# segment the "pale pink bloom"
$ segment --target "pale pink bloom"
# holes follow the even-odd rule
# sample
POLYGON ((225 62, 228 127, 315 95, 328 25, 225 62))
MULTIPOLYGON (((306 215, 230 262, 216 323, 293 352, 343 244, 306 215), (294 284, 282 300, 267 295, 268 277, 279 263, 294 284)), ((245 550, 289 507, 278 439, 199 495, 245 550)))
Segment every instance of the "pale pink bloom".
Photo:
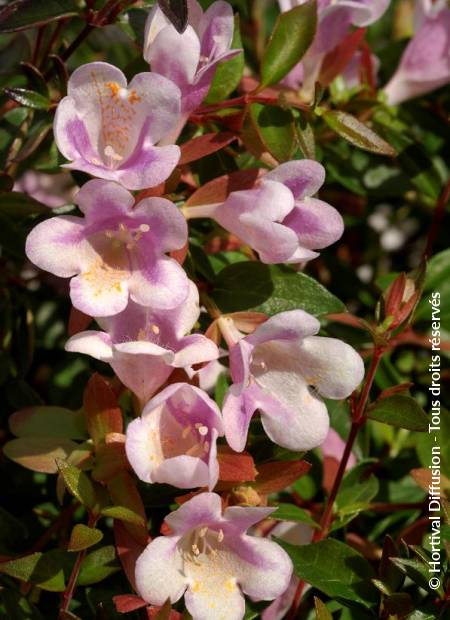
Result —
POLYGON ((84 353, 109 364, 122 382, 137 395, 141 403, 145 403, 168 378, 175 368, 183 368, 188 372, 193 365, 216 359, 219 354, 216 344, 201 334, 189 334, 197 320, 200 312, 198 292, 196 286, 188 280, 189 293, 186 299, 174 309, 160 310, 146 307, 130 302, 125 311, 110 318, 96 319, 99 324, 105 331, 87 331, 74 335, 66 344, 66 351, 84 353))
POLYGON ((221 0, 212 3, 204 13, 197 0, 188 0, 188 26, 181 35, 165 16, 156 2, 147 19, 144 42, 144 58, 150 63, 152 71, 167 77, 178 86, 181 92, 181 119, 170 135, 175 138, 181 130, 189 115, 206 97, 218 64, 238 54, 241 50, 231 50, 234 26, 234 19, 231 5, 221 0))
POLYGON ((230 350, 230 369, 233 382, 225 397, 223 408, 226 438, 230 446, 237 451, 242 451, 245 447, 250 420, 256 410, 260 411, 262 425, 272 441, 293 451, 309 450, 322 444, 327 435, 329 427, 329 418, 326 406, 321 397, 340 400, 349 396, 362 381, 364 374, 364 365, 361 357, 351 346, 337 339, 317 336, 320 329, 319 320, 301 310, 292 310, 273 316, 260 326, 250 335, 239 340, 230 350))
POLYGON ((73 305, 90 316, 99 317, 110 316, 121 312, 126 308, 129 299, 146 306, 151 305, 156 308, 173 308, 184 300, 188 293, 188 281, 184 271, 175 260, 168 257, 164 253, 183 247, 187 239, 187 227, 185 219, 173 203, 163 198, 146 198, 134 206, 135 200, 131 193, 113 181, 93 180, 85 184, 75 197, 75 202, 86 217, 79 217, 67 215, 52 217, 37 225, 28 236, 26 243, 26 252, 29 259, 40 268, 63 278, 71 278, 70 294, 73 305))
POLYGON ((269 515, 275 508, 229 507, 222 512, 221 496, 211 493, 202 493, 183 504, 180 508, 166 517, 166 521, 172 532, 171 536, 162 536, 153 540, 138 559, 136 565, 136 581, 138 594, 147 602, 156 605, 163 605, 168 598, 174 603, 184 595, 187 609, 195 620, 242 620, 245 613, 244 593, 254 600, 273 600, 287 589, 292 573, 292 562, 284 550, 273 541, 248 535, 246 530, 269 515))
POLYGON ((204 391, 185 383, 176 383, 168 386, 145 405, 141 416, 130 423, 127 429, 125 446, 128 460, 138 477, 145 482, 167 483, 180 488, 190 488, 207 486, 211 491, 217 482, 219 474, 216 443, 218 437, 224 434, 221 414, 217 405, 204 391))
POLYGON ((398 68, 384 89, 390 105, 396 105, 434 90, 450 82, 450 10, 445 2, 423 2, 419 4, 416 16, 416 32, 406 47, 401 58, 398 68))
MULTIPOLYGON (((311 98, 314 92, 314 84, 318 80, 323 61, 326 55, 339 45, 350 31, 352 26, 363 27, 370 25, 379 19, 388 7, 390 0, 318 0, 318 24, 314 41, 300 63, 284 78, 283 83, 287 86, 298 89, 301 85, 305 99, 311 98)), ((289 10, 298 5, 304 4, 307 0, 279 0, 280 9, 284 12, 289 10)))
POLYGON ((94 62, 82 66, 75 70, 68 83, 68 94, 58 105, 54 125, 55 140, 60 151, 71 162, 64 167, 86 172, 96 177, 116 181, 129 189, 142 189, 155 186, 167 179, 177 164, 180 156, 179 146, 174 145, 156 146, 180 119, 180 92, 177 86, 163 76, 148 72, 136 75, 128 85, 125 76, 118 68, 103 62, 94 62))
POLYGON ((255 188, 232 192, 223 203, 190 207, 186 211, 188 217, 211 217, 227 230, 233 233, 258 252, 260 260, 265 263, 296 263, 311 260, 319 255, 316 250, 324 248, 335 242, 341 237, 344 228, 342 216, 330 205, 314 197, 325 180, 325 170, 321 164, 312 160, 299 160, 284 163, 262 176, 255 188))
POLYGON ((71 203, 78 188, 77 187, 70 173, 47 174, 28 169, 14 184, 14 191, 23 192, 50 208, 57 208, 71 203))

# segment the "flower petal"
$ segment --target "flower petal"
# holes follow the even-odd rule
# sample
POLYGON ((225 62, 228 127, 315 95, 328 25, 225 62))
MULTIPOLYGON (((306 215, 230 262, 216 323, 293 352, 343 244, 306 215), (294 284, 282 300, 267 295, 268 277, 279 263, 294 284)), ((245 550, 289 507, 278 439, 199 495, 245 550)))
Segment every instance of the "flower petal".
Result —
POLYGON ((202 493, 195 496, 175 511, 169 514, 165 519, 173 532, 177 535, 182 535, 192 529, 200 525, 207 525, 211 523, 216 523, 222 520, 222 506, 220 496, 214 493, 202 493))
POLYGON ((127 458, 132 468, 140 480, 150 483, 155 482, 154 473, 159 464, 159 460, 160 446, 155 438, 157 434, 155 430, 157 426, 159 418, 158 412, 154 412, 156 420, 152 419, 136 418, 127 426, 125 447, 127 458))
POLYGON ((316 318, 302 310, 292 310, 279 313, 271 317, 256 329, 254 333, 247 337, 245 340, 254 346, 272 340, 298 340, 318 332, 320 328, 320 323, 316 318))
POLYGON ((142 243, 141 251, 145 253, 145 245, 151 246, 151 252, 164 253, 182 248, 187 241, 188 231, 186 221, 180 210, 169 200, 162 198, 147 198, 139 202, 133 212, 135 219, 142 218, 150 229, 145 238, 145 242, 142 243), (148 244, 148 237, 151 237, 152 243, 148 244))
POLYGON ((313 160, 304 159, 283 163, 276 168, 264 175, 263 179, 274 181, 281 183, 288 187, 296 200, 313 195, 318 191, 325 181, 325 169, 321 164, 313 160))
POLYGON ((199 458, 187 455, 181 455, 176 457, 167 459, 162 462, 154 472, 153 482, 164 483, 183 489, 188 489, 198 487, 208 486, 209 480, 209 469, 207 464, 199 458))
POLYGON ((91 269, 82 273, 71 280, 70 285, 70 295, 73 305, 84 313, 95 317, 110 316, 118 313, 124 310, 128 302, 128 285, 127 276, 118 271, 109 271, 103 268, 101 264, 94 264, 91 269))
POLYGON ((175 355, 173 366, 181 368, 192 366, 192 365, 213 360, 219 358, 219 351, 217 346, 208 338, 200 334, 194 334, 180 339, 179 347, 175 355))
POLYGON ((186 579, 183 575, 183 560, 177 548, 178 538, 161 536, 153 540, 139 557, 136 563, 135 575, 138 594, 147 602, 161 607, 169 597, 172 603, 180 599, 186 589, 186 579))
POLYGON ((153 395, 165 382, 169 377, 173 368, 164 361, 164 357, 145 354, 127 353, 123 353, 115 352, 114 357, 110 364, 120 381, 134 393, 139 399, 141 403, 147 402, 153 395))
POLYGON ((146 44, 144 55, 145 60, 151 64, 152 71, 165 76, 171 80, 176 84, 181 85, 192 83, 200 60, 200 42, 198 36, 192 26, 188 25, 186 29, 181 35, 171 24, 166 27, 162 28, 150 44, 146 44), (174 50, 178 50, 183 53, 174 53, 174 50))
POLYGON ((205 12, 200 22, 198 32, 201 42, 201 55, 210 59, 214 59, 230 50, 233 36, 234 24, 233 10, 230 4, 222 0, 218 0, 211 4, 205 12))
POLYGON ((102 361, 109 362, 113 356, 113 350, 110 337, 107 333, 93 330, 87 330, 79 333, 71 337, 65 344, 65 350, 69 352, 82 353, 102 361))
POLYGON ((157 259, 151 267, 146 267, 139 271, 133 272, 130 282, 130 295, 132 300, 144 306, 151 306, 161 309, 171 309, 180 304, 186 299, 188 292, 188 280, 185 272, 176 261, 170 258, 164 256, 157 259))
POLYGON ((60 277, 70 277, 80 272, 83 267, 87 267, 94 259, 96 255, 84 237, 84 223, 82 218, 71 216, 57 216, 44 221, 33 228, 27 238, 25 250, 28 257, 35 265, 60 277))
POLYGON ((342 236, 344 229, 344 223, 342 217, 335 208, 325 202, 312 198, 308 198, 296 203, 294 208, 288 215, 283 222, 284 225, 289 227, 296 233, 300 243, 304 248, 311 249, 321 249, 330 245, 336 241, 342 236))
POLYGON ((86 217, 86 224, 91 225, 97 222, 107 222, 110 218, 111 220, 131 214, 134 201, 132 194, 119 184, 111 181, 100 179, 94 179, 84 184, 77 194, 74 201, 86 217))
MULTIPOLYGON (((198 580, 194 580, 193 585, 189 586, 185 594, 185 600, 186 608, 195 620, 242 620, 245 613, 245 600, 240 589, 229 575, 225 571, 218 568, 216 563, 214 567, 211 566, 203 581, 198 580)), ((236 558, 237 564, 240 558, 236 558)))
POLYGON ((311 336, 304 339, 298 351, 298 360, 308 384, 314 385, 324 398, 340 399, 348 397, 360 384, 364 376, 364 364, 360 355, 349 345, 337 339, 323 337, 311 336))
POLYGON ((228 390, 225 397, 222 409, 225 428, 225 435, 228 443, 233 450, 240 452, 245 448, 250 421, 257 408, 257 405, 254 397, 255 387, 253 386, 243 389, 241 384, 233 384, 228 390))

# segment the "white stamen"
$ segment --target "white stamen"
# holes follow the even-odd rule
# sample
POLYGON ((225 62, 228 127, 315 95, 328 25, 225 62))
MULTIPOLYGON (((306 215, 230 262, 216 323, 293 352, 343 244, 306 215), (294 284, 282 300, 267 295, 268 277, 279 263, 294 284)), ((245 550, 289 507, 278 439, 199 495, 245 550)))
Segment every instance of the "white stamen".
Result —
POLYGON ((139 226, 139 230, 143 233, 145 233, 149 231, 150 230, 150 226, 149 225, 144 223, 139 226))
POLYGON ((152 324, 151 327, 151 331, 156 335, 158 335, 160 333, 160 329, 156 324, 152 324))
POLYGON ((198 427, 198 431, 200 435, 205 436, 208 434, 208 427, 204 426, 205 425, 201 425, 198 427))
POLYGON ((222 529, 220 529, 218 533, 218 537, 217 539, 219 543, 223 541, 224 537, 224 533, 222 529))

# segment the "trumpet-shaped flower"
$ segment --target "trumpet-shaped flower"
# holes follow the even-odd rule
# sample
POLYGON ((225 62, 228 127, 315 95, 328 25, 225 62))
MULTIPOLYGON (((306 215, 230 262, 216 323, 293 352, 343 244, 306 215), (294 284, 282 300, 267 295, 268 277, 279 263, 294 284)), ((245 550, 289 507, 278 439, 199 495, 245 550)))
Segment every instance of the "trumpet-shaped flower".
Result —
POLYGON ((188 0, 188 26, 182 34, 178 33, 156 4, 149 15, 146 25, 144 44, 144 58, 150 63, 152 70, 167 77, 180 88, 182 99, 181 108, 184 118, 201 103, 208 91, 218 64, 236 55, 241 50, 230 50, 233 36, 234 24, 232 8, 228 3, 221 0, 214 2, 204 13, 197 0, 188 0))
POLYGON ((319 320, 301 310, 292 310, 273 316, 250 335, 238 341, 230 350, 230 367, 233 383, 226 394, 223 409, 226 438, 231 447, 237 451, 242 451, 245 446, 250 420, 256 410, 260 410, 262 424, 267 434, 275 443, 294 451, 308 450, 320 445, 326 438, 329 427, 329 419, 326 406, 319 396, 331 399, 347 398, 360 383, 364 375, 364 367, 362 359, 352 347, 334 338, 316 336, 320 328, 319 320))
POLYGON ((207 486, 211 491, 217 482, 219 473, 216 444, 218 436, 224 435, 222 419, 218 406, 205 392, 188 384, 179 383, 169 385, 149 402, 144 409, 141 416, 130 423, 127 429, 125 448, 128 460, 138 477, 143 481, 165 483, 181 488, 189 488, 207 486))
POLYGON ((440 1, 435 3, 427 2, 419 3, 420 10, 417 15, 417 26, 415 34, 406 47, 401 58, 398 68, 385 88, 389 105, 395 105, 427 93, 450 82, 450 9, 445 1, 440 1))
POLYGON ((188 294, 188 281, 184 271, 175 260, 165 256, 166 252, 181 248, 187 240, 187 228, 185 220, 177 208, 168 200, 161 198, 146 198, 134 206, 134 197, 117 183, 100 180, 92 180, 85 184, 76 196, 75 201, 86 217, 60 216, 51 218, 37 225, 27 237, 26 252, 30 260, 39 267, 60 277, 71 278, 70 294, 73 305, 86 314, 98 317, 111 316, 124 310, 130 298, 141 305, 163 308, 172 308, 182 302, 188 294))
POLYGON ((180 92, 177 86, 163 76, 148 72, 136 75, 128 86, 124 74, 115 67, 103 62, 94 62, 80 67, 72 75, 68 83, 68 94, 58 105, 54 126, 55 139, 60 152, 71 162, 65 167, 86 172, 96 177, 116 181, 129 189, 141 189, 155 186, 167 179, 178 162, 180 155, 179 147, 175 145, 155 146, 179 120, 180 108, 180 92))
POLYGON ((130 302, 126 310, 110 318, 96 319, 105 332, 90 330, 75 335, 66 342, 66 351, 84 353, 110 364, 121 381, 138 396, 141 403, 145 403, 168 378, 175 368, 189 369, 192 365, 216 359, 219 353, 215 344, 205 336, 198 334, 184 335, 190 332, 200 313, 198 291, 194 284, 188 280, 189 290, 187 299, 176 308, 162 311, 146 307, 130 302))
MULTIPOLYGON (((302 91, 305 98, 310 98, 314 92, 314 85, 318 78, 325 56, 341 43, 350 30, 351 26, 364 27, 373 23, 379 19, 388 7, 390 0, 318 0, 318 23, 314 41, 300 63, 284 78, 283 83, 292 88, 298 88, 302 84, 302 91)), ((284 12, 304 3, 307 0, 279 0, 280 9, 284 12)))
POLYGON ((318 191, 325 179, 325 171, 322 165, 312 160, 298 160, 284 163, 264 175, 256 187, 251 189, 232 192, 224 203, 191 207, 186 212, 188 217, 211 216, 226 229, 236 235, 259 253, 260 260, 265 263, 296 263, 306 261, 319 256, 315 250, 324 248, 338 240, 342 234, 344 229, 342 217, 332 206, 312 196, 318 191))
POLYGON ((184 594, 186 606, 194 620, 241 620, 245 613, 244 593, 254 600, 273 600, 287 588, 292 574, 292 563, 285 551, 273 541, 247 535, 246 530, 254 524, 268 516, 274 508, 228 507, 222 513, 221 496, 211 493, 203 493, 194 497, 165 519, 173 534, 156 538, 148 546, 137 560, 135 576, 138 593, 146 601, 155 605, 162 605, 169 597, 172 602, 179 600, 184 594))

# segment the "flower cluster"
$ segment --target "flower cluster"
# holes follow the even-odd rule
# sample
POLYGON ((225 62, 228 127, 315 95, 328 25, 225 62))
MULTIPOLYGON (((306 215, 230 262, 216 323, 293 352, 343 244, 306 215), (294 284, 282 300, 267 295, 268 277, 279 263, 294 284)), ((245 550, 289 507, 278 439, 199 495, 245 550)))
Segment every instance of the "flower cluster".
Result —
MULTIPOLYGON (((180 149, 175 142, 190 114, 201 104, 207 94, 218 65, 241 52, 231 48, 235 21, 230 4, 217 0, 203 13, 196 0, 189 0, 189 25, 180 35, 156 5, 148 17, 143 55, 152 70, 135 76, 129 83, 119 69, 101 61, 78 67, 69 80, 67 96, 58 104, 54 129, 57 144, 70 169, 82 171, 94 177, 83 185, 74 199, 81 216, 58 215, 41 222, 29 234, 26 245, 27 255, 36 266, 69 281, 72 306, 95 320, 98 327, 75 334, 66 343, 66 350, 85 354, 110 365, 120 381, 134 394, 140 413, 126 428, 126 456, 137 477, 146 483, 166 483, 182 489, 198 489, 198 493, 165 519, 170 532, 153 540, 136 562, 137 591, 145 601, 156 606, 185 597, 187 609, 196 620, 241 620, 245 611, 244 593, 254 600, 274 600, 284 594, 292 579, 292 562, 280 546, 266 538, 247 535, 247 529, 269 516, 273 509, 222 505, 221 496, 213 492, 219 480, 218 444, 240 453, 246 448, 251 418, 258 412, 264 431, 273 443, 298 453, 322 445, 329 432, 329 417, 324 399, 344 399, 351 395, 364 378, 364 364, 358 353, 345 342, 320 335, 319 320, 299 308, 268 317, 248 333, 241 331, 231 316, 220 316, 216 322, 226 344, 231 383, 225 394, 222 410, 201 386, 200 369, 222 356, 217 344, 196 329, 201 312, 199 289, 188 277, 179 257, 188 244, 188 220, 210 217, 252 249, 262 263, 302 265, 342 237, 344 220, 335 208, 316 197, 325 179, 325 170, 319 162, 306 159, 285 162, 259 175, 252 188, 233 191, 220 202, 180 208, 160 192, 133 194, 134 190, 149 190, 166 182, 179 164, 180 149)), ((311 49, 284 82, 311 93, 325 57, 347 35, 351 26, 364 26, 378 19, 388 6, 388 0, 323 0, 318 3, 319 26, 311 49)), ((448 80, 448 59, 440 58, 423 82, 417 47, 441 36, 442 20, 448 21, 450 10, 435 3, 422 12, 415 38, 407 48, 399 68, 385 91, 392 104, 448 80)), ((282 11, 302 1, 280 0, 282 11)))

